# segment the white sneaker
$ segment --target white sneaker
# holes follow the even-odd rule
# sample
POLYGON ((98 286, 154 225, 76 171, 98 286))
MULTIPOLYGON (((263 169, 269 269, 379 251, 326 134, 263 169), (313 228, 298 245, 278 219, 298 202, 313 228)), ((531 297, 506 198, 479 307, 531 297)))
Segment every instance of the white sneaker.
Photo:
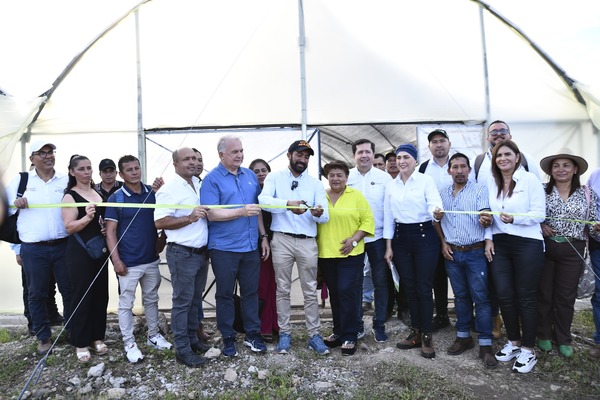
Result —
POLYGON ((521 354, 521 347, 513 345, 509 340, 508 343, 500 350, 495 354, 495 358, 499 361, 506 362, 511 360, 517 357, 521 354))
POLYGON ((514 364, 511 370, 521 373, 527 373, 531 371, 537 362, 537 358, 535 352, 526 349, 522 349, 519 355, 516 359, 514 364))
POLYGON ((125 349, 126 356, 129 362, 134 363, 136 363, 142 360, 143 360, 144 356, 138 348, 136 343, 132 342, 131 344, 125 345, 124 349, 125 349))
POLYGON ((165 339, 160 333, 159 333, 152 337, 153 338, 148 338, 147 343, 147 345, 159 350, 168 350, 172 348, 172 344, 165 339))

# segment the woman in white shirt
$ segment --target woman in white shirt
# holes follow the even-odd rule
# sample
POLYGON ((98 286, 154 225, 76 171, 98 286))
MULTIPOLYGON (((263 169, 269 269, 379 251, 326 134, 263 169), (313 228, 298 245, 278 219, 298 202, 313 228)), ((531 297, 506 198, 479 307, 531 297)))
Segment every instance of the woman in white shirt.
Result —
POLYGON ((432 291, 434 274, 440 249, 440 244, 433 227, 433 212, 442 209, 442 202, 433 178, 416 171, 417 159, 417 150, 413 144, 402 144, 396 151, 398 168, 400 172, 394 180, 386 184, 384 203, 384 237, 386 241, 386 249, 385 258, 388 263, 393 261, 405 286, 409 301, 411 316, 411 331, 408 337, 396 344, 399 349, 421 348, 421 355, 426 358, 435 358, 435 353, 432 342, 432 328, 433 306, 432 291))
POLYGON ((541 183, 536 176, 520 168, 521 154, 516 144, 509 139, 495 145, 492 155, 492 175, 487 182, 491 211, 495 214, 481 213, 480 221, 486 229, 486 256, 491 265, 491 272, 507 333, 508 343, 495 355, 498 360, 505 362, 517 358, 512 368, 516 372, 529 373, 538 361, 533 348, 536 339, 537 289, 544 263, 544 246, 540 224, 545 218, 545 194, 541 183))

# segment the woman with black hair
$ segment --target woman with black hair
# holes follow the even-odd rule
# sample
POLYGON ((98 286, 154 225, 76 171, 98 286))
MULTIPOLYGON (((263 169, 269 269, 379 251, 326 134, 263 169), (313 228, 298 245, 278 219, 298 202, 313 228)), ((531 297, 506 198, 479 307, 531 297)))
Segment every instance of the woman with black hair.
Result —
POLYGON ((84 206, 62 208, 62 219, 69 236, 66 252, 66 268, 71 280, 73 291, 71 308, 73 312, 70 322, 70 343, 75 346, 78 360, 83 363, 87 362, 91 359, 90 350, 99 355, 105 355, 109 350, 104 342, 106 327, 108 296, 108 272, 106 266, 108 255, 99 259, 93 259, 84 246, 80 242, 85 243, 96 236, 104 234, 104 226, 103 217, 105 207, 96 207, 95 203, 102 203, 102 198, 94 189, 91 162, 87 157, 79 155, 72 155, 69 164, 69 179, 62 203, 89 203, 84 206))

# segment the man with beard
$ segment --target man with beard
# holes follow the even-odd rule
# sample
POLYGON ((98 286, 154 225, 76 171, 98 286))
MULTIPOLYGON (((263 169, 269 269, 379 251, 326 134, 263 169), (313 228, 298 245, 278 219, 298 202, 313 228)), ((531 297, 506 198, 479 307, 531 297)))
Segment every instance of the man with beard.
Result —
POLYGON ((259 197, 260 204, 292 207, 266 209, 272 213, 272 224, 273 238, 271 242, 273 262, 277 287, 276 295, 277 301, 278 323, 280 328, 277 352, 281 354, 289 353, 291 345, 291 327, 290 320, 291 304, 290 300, 293 266, 296 261, 304 299, 305 320, 309 336, 308 346, 322 356, 330 353, 320 334, 320 323, 317 293, 317 270, 318 252, 316 240, 317 230, 317 223, 326 223, 329 218, 326 194, 321 182, 306 172, 310 156, 315 155, 309 143, 303 140, 292 142, 288 150, 289 165, 287 169, 271 173, 265 178, 263 190, 259 197))
MULTIPOLYGON (((451 143, 448 135, 445 130, 437 129, 428 134, 429 149, 433 157, 420 165, 419 172, 429 175, 434 179, 438 191, 442 190, 452 183, 452 178, 448 173, 449 152, 451 147, 451 143)), ((440 253, 435 272, 433 289, 434 293, 436 315, 433 319, 432 326, 432 331, 435 332, 450 325, 448 314, 448 278, 444 264, 444 259, 440 253)))
POLYGON ((461 153, 455 153, 449 160, 448 172, 453 180, 453 184, 440 191, 444 211, 459 211, 445 215, 442 211, 434 212, 434 217, 441 222, 434 225, 441 241, 442 253, 449 278, 454 292, 457 320, 455 341, 447 350, 448 355, 458 355, 475 346, 471 335, 472 303, 475 302, 475 329, 479 334, 479 356, 486 368, 495 368, 498 362, 492 349, 492 321, 491 308, 488 291, 488 272, 484 250, 485 229, 479 222, 479 214, 462 214, 461 211, 485 210, 489 209, 489 201, 486 187, 467 180, 471 169, 467 156, 461 153))

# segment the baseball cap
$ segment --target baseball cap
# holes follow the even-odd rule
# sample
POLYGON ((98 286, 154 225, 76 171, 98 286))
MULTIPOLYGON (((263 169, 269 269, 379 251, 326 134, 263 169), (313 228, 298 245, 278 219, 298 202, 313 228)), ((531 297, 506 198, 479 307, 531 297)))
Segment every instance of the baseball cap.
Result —
POLYGON ((428 134, 428 141, 431 142, 432 138, 436 135, 441 135, 445 137, 445 138, 449 140, 449 137, 446 131, 442 129, 437 129, 428 134))
POLYGON ((309 151, 310 155, 314 155, 314 152, 310 145, 307 141, 303 140, 299 140, 294 142, 290 145, 290 146, 288 150, 289 153, 297 152, 301 152, 307 150, 309 151))
POLYGON ((33 141, 30 147, 30 154, 40 151, 44 146, 48 146, 52 147, 53 151, 57 147, 55 145, 44 140, 38 140, 34 142, 33 141))
POLYGON ((108 168, 112 168, 116 170, 116 166, 113 160, 107 158, 102 160, 101 161, 99 165, 99 171, 103 171, 108 168))

